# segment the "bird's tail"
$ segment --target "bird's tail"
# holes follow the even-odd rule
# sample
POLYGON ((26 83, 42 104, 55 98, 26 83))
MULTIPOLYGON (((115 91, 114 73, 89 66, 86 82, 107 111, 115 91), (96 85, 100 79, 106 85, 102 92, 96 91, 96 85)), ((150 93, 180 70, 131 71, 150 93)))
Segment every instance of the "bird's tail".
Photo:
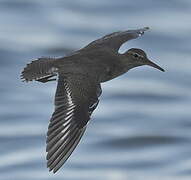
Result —
POLYGON ((21 79, 23 79, 23 81, 27 81, 26 82, 34 80, 44 82, 50 81, 47 79, 56 75, 58 70, 55 65, 55 61, 56 62, 54 58, 40 58, 36 60, 35 60, 28 64, 27 65, 21 73, 21 79))

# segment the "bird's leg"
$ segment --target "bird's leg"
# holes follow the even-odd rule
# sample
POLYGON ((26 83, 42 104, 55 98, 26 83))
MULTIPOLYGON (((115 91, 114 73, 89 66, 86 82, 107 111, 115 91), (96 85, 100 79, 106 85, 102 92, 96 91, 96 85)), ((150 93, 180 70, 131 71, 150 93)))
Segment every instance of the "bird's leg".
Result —
POLYGON ((38 79, 39 80, 35 80, 43 83, 45 83, 51 81, 56 81, 56 78, 50 79, 52 77, 56 76, 55 73, 54 75, 50 75, 46 77, 38 79))

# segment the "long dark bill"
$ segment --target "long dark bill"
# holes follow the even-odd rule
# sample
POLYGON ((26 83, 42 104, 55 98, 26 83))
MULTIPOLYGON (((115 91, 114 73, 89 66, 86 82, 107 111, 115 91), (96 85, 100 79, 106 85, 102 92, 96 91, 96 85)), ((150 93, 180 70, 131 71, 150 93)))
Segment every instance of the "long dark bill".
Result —
POLYGON ((148 61, 148 65, 153 67, 163 72, 165 72, 165 70, 156 64, 149 60, 148 61))

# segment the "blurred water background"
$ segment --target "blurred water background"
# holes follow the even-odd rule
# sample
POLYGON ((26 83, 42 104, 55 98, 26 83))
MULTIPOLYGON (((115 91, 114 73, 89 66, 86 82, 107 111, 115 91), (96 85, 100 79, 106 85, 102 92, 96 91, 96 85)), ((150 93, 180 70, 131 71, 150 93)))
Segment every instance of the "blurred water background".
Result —
POLYGON ((191 179, 191 45, 191 0, 162 0, 158 1, 146 0, 136 0, 132 1, 122 0, 90 0, 80 0, 76 1, 66 0, 0 0, 0 180, 101 180, 125 180, 129 179, 134 180, 187 180, 191 179), (20 73, 25 64, 40 56, 63 56, 72 51, 81 48, 91 41, 114 31, 139 28, 148 26, 152 29, 139 39, 130 41, 121 48, 120 53, 131 47, 143 48, 147 53, 149 57, 166 69, 165 74, 149 67, 140 67, 132 70, 128 73, 112 81, 103 84, 103 92, 100 103, 92 118, 88 128, 80 144, 62 169, 55 175, 47 171, 45 157, 45 142, 48 123, 54 108, 53 102, 56 85, 55 81, 45 84, 35 82, 26 84, 19 80, 20 73))

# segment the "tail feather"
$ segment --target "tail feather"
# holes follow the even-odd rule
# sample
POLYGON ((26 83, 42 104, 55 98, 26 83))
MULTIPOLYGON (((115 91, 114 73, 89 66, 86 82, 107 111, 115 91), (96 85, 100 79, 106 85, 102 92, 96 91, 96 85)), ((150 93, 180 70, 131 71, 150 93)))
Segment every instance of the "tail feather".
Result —
POLYGON ((58 70, 55 66, 55 59, 53 58, 40 58, 36 60, 35 60, 28 64, 27 65, 21 73, 21 78, 24 81, 29 82, 27 81, 37 80, 37 81, 44 78, 49 77, 51 77, 57 74, 57 70, 58 70))

